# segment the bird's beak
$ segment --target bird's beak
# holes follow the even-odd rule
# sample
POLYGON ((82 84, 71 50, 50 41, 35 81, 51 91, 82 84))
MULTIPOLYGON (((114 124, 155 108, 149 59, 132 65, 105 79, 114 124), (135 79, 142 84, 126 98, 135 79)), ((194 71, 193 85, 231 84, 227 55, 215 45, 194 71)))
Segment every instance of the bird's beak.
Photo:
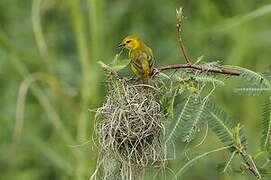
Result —
POLYGON ((121 43, 117 46, 121 48, 125 46, 127 44, 123 43, 121 43))

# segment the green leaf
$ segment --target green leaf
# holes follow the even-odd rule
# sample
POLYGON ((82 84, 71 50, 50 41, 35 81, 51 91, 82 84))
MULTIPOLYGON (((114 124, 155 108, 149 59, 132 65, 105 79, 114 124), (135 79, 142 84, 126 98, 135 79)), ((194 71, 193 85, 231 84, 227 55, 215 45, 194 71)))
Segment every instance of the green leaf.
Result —
POLYGON ((205 56, 201 56, 197 58, 195 63, 193 64, 199 64, 204 57, 205 56))
POLYGON ((260 73, 268 80, 271 81, 271 71, 266 71, 268 72, 264 72, 260 73))
POLYGON ((246 70, 246 71, 242 73, 240 77, 252 83, 252 84, 259 85, 263 85, 261 86, 271 88, 271 84, 269 80, 264 77, 262 73, 260 73, 254 72, 250 70, 246 70))
POLYGON ((253 84, 251 85, 255 85, 268 88, 271 88, 270 76, 270 72, 264 73, 259 72, 255 72, 251 70, 242 67, 236 66, 225 65, 222 67, 238 70, 242 72, 240 76, 239 77, 251 83, 253 84))
POLYGON ((171 98, 169 99, 167 109, 167 113, 169 118, 172 119, 174 118, 174 105, 175 99, 179 90, 180 89, 176 89, 173 94, 171 98))
POLYGON ((120 60, 114 61, 116 62, 109 66, 116 72, 124 68, 129 65, 130 61, 129 59, 124 59, 120 60))
POLYGON ((238 151, 233 151, 235 152, 232 152, 231 156, 227 163, 226 163, 222 172, 225 173, 226 171, 230 165, 230 164, 232 161, 237 152, 238 151))
POLYGON ((220 140, 224 143, 228 144, 232 144, 233 142, 233 137, 232 128, 234 128, 235 124, 234 120, 231 119, 228 114, 221 109, 220 109, 213 104, 209 104, 208 107, 208 112, 210 116, 209 121, 209 123, 212 129, 217 135, 220 140))
POLYGON ((261 95, 265 93, 271 92, 271 88, 268 88, 262 85, 252 85, 250 86, 244 87, 235 89, 235 92, 241 95, 243 95, 256 96, 261 95))
POLYGON ((186 112, 182 121, 181 132, 182 141, 185 142, 190 142, 194 137, 199 127, 199 125, 203 120, 207 119, 205 114, 204 111, 204 110, 206 106, 207 100, 202 101, 199 97, 193 97, 193 99, 191 99, 191 103, 188 105, 192 106, 186 112))
MULTIPOLYGON (((222 142, 228 145, 239 146, 241 145, 245 147, 246 143, 246 138, 242 128, 241 128, 240 124, 236 124, 236 122, 225 112, 221 109, 217 107, 213 104, 209 104, 207 110, 210 117, 209 118, 209 123, 211 127, 211 128, 216 134, 220 140, 222 142)), ((231 152, 235 151, 235 148, 231 148, 231 152)))
POLYGON ((259 170, 260 174, 265 175, 270 175, 271 174, 270 169, 260 168, 257 169, 259 170))
POLYGON ((188 113, 194 110, 195 110, 193 105, 194 103, 194 99, 193 95, 190 95, 185 101, 181 111, 180 110, 180 114, 177 116, 176 120, 171 122, 172 127, 168 129, 169 134, 165 137, 167 137, 165 142, 167 143, 168 142, 175 138, 179 133, 181 124, 184 119, 190 118, 188 113))
POLYGON ((266 150, 270 149, 271 143, 271 97, 269 97, 269 98, 265 105, 264 106, 263 116, 262 125, 262 133, 261 144, 261 148, 262 150, 266 150))
POLYGON ((205 62, 200 64, 202 66, 208 68, 216 68, 220 66, 220 61, 213 61, 209 62, 205 62))
POLYGON ((222 80, 218 80, 220 79, 214 77, 213 75, 209 74, 196 74, 198 75, 193 75, 193 78, 198 82, 206 83, 210 83, 220 86, 224 86, 225 84, 222 80))

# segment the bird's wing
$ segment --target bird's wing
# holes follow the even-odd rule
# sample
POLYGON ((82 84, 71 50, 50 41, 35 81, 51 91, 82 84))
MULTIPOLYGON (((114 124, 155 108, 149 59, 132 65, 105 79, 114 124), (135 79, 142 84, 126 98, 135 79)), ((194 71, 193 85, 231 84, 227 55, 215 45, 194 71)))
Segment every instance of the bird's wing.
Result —
POLYGON ((138 70, 142 69, 142 65, 140 61, 136 60, 132 60, 131 63, 135 65, 135 66, 138 70))
POLYGON ((140 59, 140 60, 144 74, 149 74, 150 72, 150 68, 148 60, 145 58, 144 58, 140 59))
POLYGON ((140 52, 138 57, 139 59, 142 58, 148 59, 148 55, 144 52, 140 52))
POLYGON ((153 59, 152 52, 137 51, 133 51, 130 53, 130 57, 132 60, 131 62, 138 71, 144 74, 149 74, 153 64, 153 59))
POLYGON ((149 68, 151 69, 153 67, 155 60, 152 49, 148 47, 146 48, 146 52, 148 56, 148 58, 147 58, 149 62, 149 68))
POLYGON ((138 62, 139 65, 140 63, 142 71, 145 73, 143 74, 149 74, 150 70, 149 62, 148 57, 148 55, 144 52, 140 52, 138 58, 135 62, 138 62))

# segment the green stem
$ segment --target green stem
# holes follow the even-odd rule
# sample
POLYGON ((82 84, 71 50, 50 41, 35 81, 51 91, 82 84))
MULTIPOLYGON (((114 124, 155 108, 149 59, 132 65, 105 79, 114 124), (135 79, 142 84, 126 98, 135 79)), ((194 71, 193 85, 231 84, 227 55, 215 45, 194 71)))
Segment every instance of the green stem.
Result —
POLYGON ((32 5, 31 15, 32 19, 32 25, 35 38, 37 45, 39 51, 42 56, 42 58, 47 66, 49 67, 51 63, 51 62, 48 61, 50 60, 47 46, 43 33, 42 28, 40 10, 41 12, 41 7, 42 0, 33 0, 32 5))
POLYGON ((81 102, 82 110, 79 116, 78 126, 77 133, 77 140, 81 141, 86 139, 87 138, 87 134, 86 130, 87 126, 87 118, 86 116, 87 108, 91 97, 90 94, 91 75, 92 77, 91 70, 91 66, 87 45, 87 39, 85 31, 85 28, 82 15, 81 14, 79 8, 79 1, 77 0, 71 0, 71 12, 73 24, 74 28, 77 47, 79 54, 79 60, 81 65, 82 71, 82 81, 81 96, 82 100, 81 102))
MULTIPOLYGON (((91 68, 92 76, 92 88, 90 92, 92 92, 92 98, 91 107, 97 107, 95 103, 99 102, 98 87, 97 89, 98 85, 97 82, 99 81, 97 75, 99 74, 98 69, 98 59, 101 59, 101 51, 104 47, 102 46, 103 42, 102 37, 102 17, 104 17, 104 15, 100 13, 106 12, 102 10, 103 0, 87 0, 87 5, 89 9, 88 13, 89 17, 90 41, 91 52, 92 64, 92 70, 91 68)), ((96 160, 96 155, 93 151, 91 158, 90 171, 94 172, 96 165, 97 161, 96 160)), ((93 114, 91 114, 90 129, 92 133, 94 129, 94 118, 93 114)))
POLYGON ((102 32, 101 24, 102 18, 101 20, 102 15, 101 12, 103 12, 102 9, 102 5, 103 1, 101 0, 88 0, 89 13, 90 27, 90 33, 91 39, 90 43, 91 47, 92 57, 96 62, 100 55, 100 50, 102 46, 102 41, 101 30, 102 32))
POLYGON ((232 146, 224 146, 226 147, 222 147, 208 152, 202 154, 198 156, 197 156, 189 161, 176 173, 176 177, 178 178, 183 175, 183 172, 196 161, 212 153, 218 152, 224 150, 228 149, 232 146))
POLYGON ((224 171, 225 173, 230 164, 232 160, 237 152, 238 151, 234 151, 231 156, 229 160, 224 168, 222 172, 224 173, 224 171))
MULTIPOLYGON (((95 97, 95 93, 94 95, 91 87, 97 88, 93 82, 93 77, 94 73, 92 73, 93 69, 91 67, 91 63, 88 52, 87 41, 86 33, 84 24, 87 24, 83 21, 83 17, 79 9, 79 5, 80 1, 78 0, 71 0, 70 3, 71 16, 73 24, 77 48, 79 53, 79 60, 81 65, 82 73, 81 101, 81 111, 79 115, 78 121, 77 132, 77 141, 80 143, 87 140, 88 136, 87 130, 89 129, 88 109, 90 103, 91 97, 95 97)), ((90 172, 86 168, 87 161, 86 160, 86 154, 83 154, 83 151, 78 151, 79 157, 77 160, 76 179, 85 179, 84 176, 86 172, 90 172)), ((91 135, 92 134, 90 129, 89 131, 91 135)))
MULTIPOLYGON (((65 142, 66 144, 70 144, 74 143, 73 137, 70 134, 67 129, 61 121, 61 119, 59 115, 55 110, 50 102, 48 98, 44 93, 42 89, 37 85, 33 84, 30 88, 34 95, 36 96, 39 101, 39 102, 44 109, 47 115, 51 121, 57 132, 60 136, 65 142)), ((25 66, 21 61, 22 60, 18 59, 16 54, 10 54, 10 58, 16 69, 22 77, 26 78, 27 76, 28 78, 29 73, 25 66)))

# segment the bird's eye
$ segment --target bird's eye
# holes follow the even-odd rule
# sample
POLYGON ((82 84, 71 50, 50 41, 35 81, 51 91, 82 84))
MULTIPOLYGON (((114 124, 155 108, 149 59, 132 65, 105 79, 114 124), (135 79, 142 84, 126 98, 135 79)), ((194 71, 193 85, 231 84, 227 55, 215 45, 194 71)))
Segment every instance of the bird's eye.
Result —
POLYGON ((131 41, 132 40, 127 40, 126 43, 130 43, 131 41))

